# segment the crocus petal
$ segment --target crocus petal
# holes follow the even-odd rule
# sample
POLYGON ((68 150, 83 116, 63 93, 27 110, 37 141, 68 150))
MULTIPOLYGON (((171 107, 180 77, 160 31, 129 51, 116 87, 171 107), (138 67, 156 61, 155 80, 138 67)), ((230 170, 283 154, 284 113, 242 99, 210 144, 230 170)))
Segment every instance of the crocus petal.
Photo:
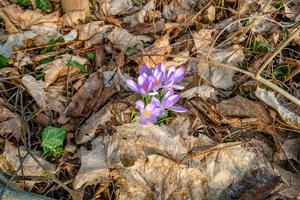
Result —
POLYGON ((154 104, 156 107, 160 107, 160 102, 156 97, 152 97, 151 100, 150 104, 154 104))
POLYGON ((157 108, 153 110, 152 114, 157 117, 159 117, 164 113, 164 109, 160 108, 157 108))
POLYGON ((178 84, 173 84, 172 87, 178 90, 181 90, 185 88, 184 86, 176 85, 178 84))
POLYGON ((173 95, 174 93, 174 92, 171 88, 166 90, 164 95, 163 98, 164 99, 168 98, 168 97, 173 95))
POLYGON ((147 119, 143 117, 141 117, 140 120, 141 125, 147 125, 149 123, 147 119))
POLYGON ((142 75, 138 76, 137 82, 138 80, 138 85, 143 87, 144 84, 147 79, 147 77, 142 75))
POLYGON ((144 109, 144 103, 140 100, 139 99, 136 103, 136 108, 141 111, 144 109))
POLYGON ((181 68, 176 69, 174 78, 174 80, 175 78, 174 83, 177 83, 183 80, 185 72, 185 68, 183 67, 179 67, 181 68))
POLYGON ((171 75, 172 74, 174 73, 174 75, 176 70, 175 66, 173 66, 169 68, 167 76, 169 79, 171 75))
POLYGON ((139 92, 139 88, 136 82, 132 81, 134 80, 127 79, 126 82, 127 87, 133 91, 135 92, 139 92))
POLYGON ((175 103, 180 99, 180 95, 178 94, 170 96, 167 98, 167 100, 175 103))
POLYGON ((151 103, 147 105, 144 110, 150 112, 152 112, 156 107, 156 105, 155 104, 151 104, 151 103))
POLYGON ((140 69, 139 72, 140 75, 144 74, 148 75, 152 75, 152 70, 148 68, 145 64, 143 64, 140 69))
POLYGON ((166 99, 167 100, 163 100, 161 104, 161 107, 165 108, 169 108, 173 106, 174 104, 174 102, 172 101, 170 101, 166 99))
POLYGON ((150 117, 148 119, 149 122, 153 123, 153 124, 157 122, 157 117, 153 115, 150 115, 150 117))
POLYGON ((185 112, 188 110, 186 108, 179 106, 173 106, 168 109, 171 110, 175 112, 185 112))

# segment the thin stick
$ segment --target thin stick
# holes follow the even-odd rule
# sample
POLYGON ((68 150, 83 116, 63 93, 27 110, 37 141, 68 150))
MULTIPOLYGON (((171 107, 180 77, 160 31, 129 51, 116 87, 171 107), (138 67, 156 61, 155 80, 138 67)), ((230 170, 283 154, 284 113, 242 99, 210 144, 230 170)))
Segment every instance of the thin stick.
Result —
POLYGON ((297 30, 294 30, 290 36, 277 48, 276 49, 264 63, 260 68, 257 73, 256 76, 256 78, 258 78, 262 72, 269 64, 274 58, 277 54, 281 52, 282 49, 286 47, 289 43, 290 42, 299 35, 300 31, 300 24, 299 24, 296 29, 297 30))

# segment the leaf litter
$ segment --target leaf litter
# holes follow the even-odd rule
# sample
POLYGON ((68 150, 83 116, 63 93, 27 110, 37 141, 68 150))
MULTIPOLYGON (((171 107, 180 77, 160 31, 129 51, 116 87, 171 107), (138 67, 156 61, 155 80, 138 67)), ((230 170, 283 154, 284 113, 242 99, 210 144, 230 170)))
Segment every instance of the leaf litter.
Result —
POLYGON ((7 199, 38 198, 69 199, 253 199, 254 194, 258 199, 298 199, 300 194, 299 131, 299 70, 298 35, 293 36, 287 44, 282 44, 298 30, 299 4, 295 1, 212 1, 208 2, 184 0, 159 1, 153 0, 47 1, 1 2, 0 89, 0 196, 7 199), (151 68, 163 63, 168 68, 185 66, 185 77, 181 85, 185 87, 180 93, 181 99, 178 104, 188 109, 185 113, 169 113, 163 121, 157 124, 141 125, 135 119, 136 113, 135 104, 139 95, 132 94, 126 83, 126 79, 135 79, 143 64, 151 68), (267 65, 259 74, 255 74, 266 61, 267 65))

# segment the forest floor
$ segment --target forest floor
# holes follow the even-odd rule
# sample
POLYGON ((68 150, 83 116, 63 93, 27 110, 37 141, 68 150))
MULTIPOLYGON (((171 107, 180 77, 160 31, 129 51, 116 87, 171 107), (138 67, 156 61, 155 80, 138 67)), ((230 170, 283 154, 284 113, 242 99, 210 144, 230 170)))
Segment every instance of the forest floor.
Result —
MULTIPOLYGON (((261 199, 300 199, 300 16, 300 2, 294 0, 79 0, 0 0, 0 199, 11 200, 66 199, 81 200, 100 200, 199 199, 240 199, 244 200, 261 199), (140 93, 145 92, 148 86, 143 81, 156 71, 175 81, 185 89, 176 90, 172 97, 177 107, 171 107, 158 118, 153 110, 139 106, 140 93), (155 116, 153 123, 142 125, 143 121, 155 116), (139 90, 135 90, 136 83, 128 84, 128 80, 138 80, 139 90), (174 112, 169 110, 178 110, 186 108, 186 112, 174 112), (162 63, 168 72, 160 71, 162 63), (178 78, 181 71, 183 80, 178 78)), ((144 95, 142 104, 150 104, 151 95, 144 95)), ((166 95, 158 98, 162 105, 166 95)))

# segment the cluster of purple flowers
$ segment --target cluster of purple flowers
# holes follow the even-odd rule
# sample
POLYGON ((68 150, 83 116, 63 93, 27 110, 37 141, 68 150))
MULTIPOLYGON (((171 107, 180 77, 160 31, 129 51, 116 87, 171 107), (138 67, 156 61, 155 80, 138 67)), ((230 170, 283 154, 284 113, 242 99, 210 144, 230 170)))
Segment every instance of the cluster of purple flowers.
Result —
POLYGON ((140 70, 137 82, 129 79, 126 81, 126 85, 133 91, 138 93, 142 95, 142 100, 138 100, 136 103, 136 107, 139 111, 138 115, 140 119, 141 124, 145 125, 149 123, 156 123, 158 119, 164 115, 166 111, 171 110, 177 112, 184 112, 187 110, 185 108, 178 106, 173 106, 178 102, 180 98, 180 94, 175 94, 174 90, 178 89, 183 89, 183 87, 177 84, 182 81, 184 77, 185 71, 185 67, 174 68, 176 67, 172 66, 167 71, 165 65, 160 64, 153 68, 149 69, 146 65, 143 65, 140 70))

